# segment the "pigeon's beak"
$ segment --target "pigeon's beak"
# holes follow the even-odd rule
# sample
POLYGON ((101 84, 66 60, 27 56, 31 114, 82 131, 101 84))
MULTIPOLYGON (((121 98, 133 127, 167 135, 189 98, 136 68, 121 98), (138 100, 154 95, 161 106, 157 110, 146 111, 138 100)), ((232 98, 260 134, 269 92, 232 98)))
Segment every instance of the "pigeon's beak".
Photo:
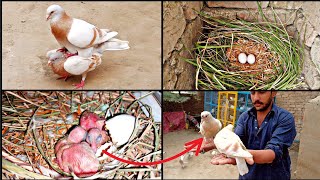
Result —
POLYGON ((48 21, 50 19, 51 15, 52 14, 48 14, 47 16, 46 14, 46 21, 48 21))
POLYGON ((48 66, 51 66, 52 65, 52 61, 50 59, 48 62, 48 66))

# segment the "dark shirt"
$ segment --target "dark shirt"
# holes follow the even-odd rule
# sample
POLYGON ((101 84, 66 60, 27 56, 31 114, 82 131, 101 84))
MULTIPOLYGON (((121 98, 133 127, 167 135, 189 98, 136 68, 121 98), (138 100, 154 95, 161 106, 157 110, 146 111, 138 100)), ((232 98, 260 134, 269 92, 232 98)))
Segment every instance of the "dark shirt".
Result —
POLYGON ((289 154, 288 149, 292 144, 296 135, 295 123, 293 115, 289 112, 273 104, 271 111, 267 115, 262 123, 259 129, 257 118, 256 111, 254 107, 247 111, 241 114, 238 119, 237 124, 235 129, 235 133, 239 136, 247 149, 258 150, 272 149, 275 153, 275 158, 273 162, 269 164, 258 164, 248 165, 249 172, 243 176, 239 175, 239 179, 285 179, 290 179, 290 167, 291 163, 289 154))

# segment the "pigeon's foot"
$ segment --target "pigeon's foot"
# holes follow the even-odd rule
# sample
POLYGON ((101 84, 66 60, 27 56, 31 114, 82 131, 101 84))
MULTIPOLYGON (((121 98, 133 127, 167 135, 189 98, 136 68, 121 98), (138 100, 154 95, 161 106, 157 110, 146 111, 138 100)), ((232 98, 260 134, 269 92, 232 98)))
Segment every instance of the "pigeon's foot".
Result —
POLYGON ((78 84, 72 84, 74 85, 76 89, 83 88, 85 84, 85 83, 82 79, 81 82, 78 84))
POLYGON ((64 81, 68 81, 66 80, 71 76, 62 76, 58 78, 57 79, 57 80, 64 79, 64 81))
POLYGON ((69 52, 65 53, 65 58, 69 58, 69 57, 78 55, 78 53, 73 53, 75 54, 71 53, 67 53, 69 52))

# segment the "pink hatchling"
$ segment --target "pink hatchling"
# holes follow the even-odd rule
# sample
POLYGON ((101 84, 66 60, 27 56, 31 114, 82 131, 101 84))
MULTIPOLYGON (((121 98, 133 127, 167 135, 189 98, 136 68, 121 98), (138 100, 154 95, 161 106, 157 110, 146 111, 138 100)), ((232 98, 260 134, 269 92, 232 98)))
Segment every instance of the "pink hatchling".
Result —
POLYGON ((89 143, 94 152, 96 152, 98 147, 99 147, 109 140, 109 136, 107 136, 105 131, 101 130, 100 130, 97 128, 91 128, 88 132, 88 134, 86 138, 86 142, 89 143))
POLYGON ((80 126, 76 126, 69 134, 67 137, 60 139, 56 145, 55 146, 55 152, 58 152, 59 148, 67 144, 76 143, 80 143, 80 142, 85 140, 87 135, 87 131, 80 126))
POLYGON ((99 128, 97 129, 102 130, 105 122, 105 120, 104 118, 100 118, 97 114, 91 112, 85 111, 84 111, 81 116, 80 119, 80 126, 83 128, 88 131, 89 130, 92 128, 99 128))
POLYGON ((73 172, 76 176, 81 177, 86 177, 94 175, 99 169, 99 160, 95 157, 95 153, 94 152, 87 142, 83 142, 79 143, 66 145, 61 148, 60 162, 59 165, 62 170, 68 173, 69 173, 73 172))

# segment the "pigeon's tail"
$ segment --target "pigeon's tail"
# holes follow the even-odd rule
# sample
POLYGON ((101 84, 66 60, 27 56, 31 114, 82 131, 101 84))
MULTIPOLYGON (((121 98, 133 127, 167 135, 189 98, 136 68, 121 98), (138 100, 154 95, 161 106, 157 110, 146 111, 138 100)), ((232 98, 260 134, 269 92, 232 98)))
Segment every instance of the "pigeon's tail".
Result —
POLYGON ((244 158, 237 158, 239 157, 235 158, 236 160, 238 170, 240 175, 242 176, 248 173, 249 172, 246 162, 244 158))
POLYGON ((104 51, 109 50, 125 50, 131 48, 129 47, 129 43, 128 41, 124 41, 114 38, 111 39, 101 44, 96 48, 95 49, 97 52, 102 54, 104 51))
POLYGON ((109 29, 100 29, 102 33, 102 35, 101 39, 99 39, 98 43, 102 43, 105 42, 118 35, 118 32, 107 30, 109 29))

